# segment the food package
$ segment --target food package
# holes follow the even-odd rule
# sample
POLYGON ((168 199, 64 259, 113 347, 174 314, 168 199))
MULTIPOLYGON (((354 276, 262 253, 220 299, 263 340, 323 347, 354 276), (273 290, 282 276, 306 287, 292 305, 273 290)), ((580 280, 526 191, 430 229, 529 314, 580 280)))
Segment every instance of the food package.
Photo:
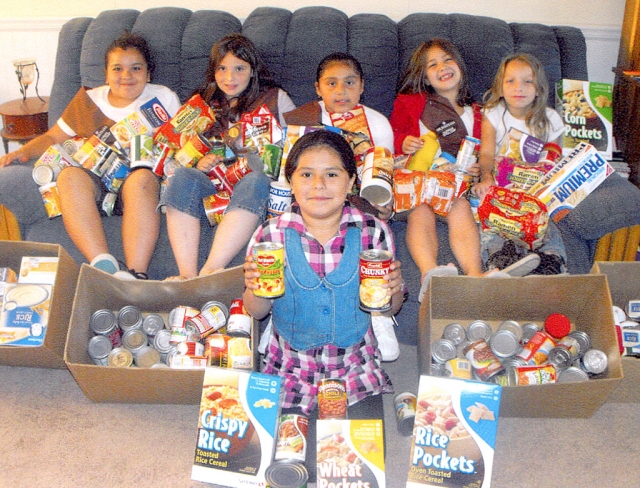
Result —
POLYGON ((350 144, 353 150, 357 160, 362 160, 369 149, 373 147, 374 141, 372 140, 371 133, 366 116, 364 106, 358 105, 351 110, 343 113, 330 113, 329 115, 333 126, 342 130, 345 137, 350 144))
POLYGON ((131 143, 131 139, 136 136, 149 134, 150 131, 141 116, 137 112, 133 112, 112 126, 111 126, 110 130, 122 148, 129 148, 131 143))
POLYGON ((553 168, 553 165, 544 163, 529 165, 507 157, 499 156, 495 160, 495 173, 494 177, 497 185, 506 188, 517 189, 527 191, 534 185, 541 180, 544 175, 553 168))
POLYGON ((544 146, 544 142, 534 137, 514 128, 510 128, 498 150, 498 155, 510 158, 514 160, 530 164, 536 164, 539 158, 541 152, 544 146))
POLYGON ((212 127, 216 119, 215 113, 199 94, 195 94, 184 104, 180 108, 174 117, 159 127, 154 137, 154 141, 168 144, 172 149, 177 150, 183 147, 186 142, 194 135, 203 133, 212 127))

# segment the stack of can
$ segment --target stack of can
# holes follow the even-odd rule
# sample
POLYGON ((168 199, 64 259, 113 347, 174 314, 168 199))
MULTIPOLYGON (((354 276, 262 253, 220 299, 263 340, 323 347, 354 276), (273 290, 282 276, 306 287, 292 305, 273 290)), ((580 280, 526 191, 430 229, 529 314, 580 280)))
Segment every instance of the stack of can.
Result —
POLYGON ((537 324, 532 322, 521 324, 513 320, 505 320, 500 323, 495 331, 489 323, 481 320, 474 320, 465 327, 458 323, 450 323, 444 329, 442 337, 433 341, 431 345, 431 374, 490 382, 513 386, 517 385, 562 382, 585 381, 606 371, 608 364, 607 356, 603 351, 593 348, 588 334, 580 330, 574 330, 560 338, 556 339, 537 324))
POLYGON ((307 448, 307 438, 309 418, 300 414, 287 413, 280 416, 275 448, 274 461, 266 468, 265 477, 268 485, 273 488, 301 488, 307 482, 309 475, 305 465, 307 448))

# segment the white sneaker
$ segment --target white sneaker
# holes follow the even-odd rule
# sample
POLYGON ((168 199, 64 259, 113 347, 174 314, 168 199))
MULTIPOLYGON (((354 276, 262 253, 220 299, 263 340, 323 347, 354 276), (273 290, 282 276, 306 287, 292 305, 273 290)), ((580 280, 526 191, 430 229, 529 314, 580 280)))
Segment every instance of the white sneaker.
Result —
POLYGON ((119 264, 115 257, 107 253, 97 255, 91 262, 90 266, 94 267, 110 274, 115 274, 120 268, 119 264))
POLYGON ((372 313, 371 318, 373 331, 378 343, 378 347, 381 353, 382 361, 388 362, 396 360, 399 356, 399 345, 394 329, 395 321, 392 317, 388 317, 377 313, 372 313))

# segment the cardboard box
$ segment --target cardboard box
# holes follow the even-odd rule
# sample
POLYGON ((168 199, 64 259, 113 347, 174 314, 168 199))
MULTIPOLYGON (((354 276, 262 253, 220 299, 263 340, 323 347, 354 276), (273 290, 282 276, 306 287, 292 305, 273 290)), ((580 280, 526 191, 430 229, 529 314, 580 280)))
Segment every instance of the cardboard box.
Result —
POLYGON ((79 269, 77 264, 60 245, 18 241, 0 241, 0 266, 11 268, 18 273, 23 256, 33 256, 58 257, 58 269, 50 301, 49 318, 44 341, 41 346, 33 347, 0 346, 0 364, 5 365, 50 368, 65 368, 64 355, 65 344, 79 269))
MULTIPOLYGON (((89 328, 90 317, 94 311, 104 308, 116 310, 127 304, 136 305, 145 313, 166 313, 177 306, 184 305, 198 308, 210 300, 217 300, 229 307, 233 299, 241 297, 243 289, 243 272, 240 266, 208 276, 182 282, 146 281, 122 281, 83 263, 80 270, 77 289, 73 304, 64 358, 68 368, 87 397, 93 402, 117 403, 200 404, 205 369, 193 370, 131 368, 117 368, 95 365, 87 354, 87 345, 92 333, 89 328)), ((252 338, 252 351, 254 355, 254 365, 259 364, 255 332, 252 338)))
MULTIPOLYGON (((627 312, 628 301, 640 298, 640 262, 596 262, 590 272, 595 273, 601 273, 607 277, 612 304, 621 307, 627 312)), ((621 357, 623 379, 620 384, 608 398, 606 402, 621 403, 640 403, 640 358, 630 357, 621 357)))
POLYGON ((613 86, 609 84, 584 81, 563 79, 556 83, 556 108, 565 123, 565 131, 560 143, 564 154, 568 154, 579 142, 585 142, 593 145, 605 159, 611 160, 612 154, 613 86))
POLYGON ((455 321, 466 327, 472 321, 481 319, 490 323, 495 331, 502 320, 511 319, 522 323, 531 321, 542 325, 546 317, 552 313, 563 313, 570 319, 573 329, 583 330, 590 335, 593 347, 603 350, 607 355, 610 367, 603 378, 577 383, 552 384, 525 386, 503 386, 500 417, 590 417, 605 401, 622 380, 622 371, 609 292, 606 277, 601 275, 560 275, 556 276, 534 276, 522 278, 444 277, 434 277, 420 309, 418 347, 419 372, 426 375, 430 374, 431 353, 430 344, 441 336, 446 325, 455 321))

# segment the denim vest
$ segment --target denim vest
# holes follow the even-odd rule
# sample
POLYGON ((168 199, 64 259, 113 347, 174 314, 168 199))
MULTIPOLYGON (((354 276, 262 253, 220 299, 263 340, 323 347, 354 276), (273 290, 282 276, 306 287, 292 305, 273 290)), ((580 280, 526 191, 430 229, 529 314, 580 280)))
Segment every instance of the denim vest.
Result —
POLYGON ((347 231, 344 253, 337 268, 323 278, 316 274, 306 259, 299 236, 293 229, 285 229, 285 245, 287 264, 285 271, 286 290, 284 295, 274 301, 272 312, 273 323, 277 332, 297 350, 307 350, 330 344, 344 348, 359 342, 363 337, 370 324, 370 316, 359 308, 359 254, 362 246, 360 229, 351 226, 347 231))

